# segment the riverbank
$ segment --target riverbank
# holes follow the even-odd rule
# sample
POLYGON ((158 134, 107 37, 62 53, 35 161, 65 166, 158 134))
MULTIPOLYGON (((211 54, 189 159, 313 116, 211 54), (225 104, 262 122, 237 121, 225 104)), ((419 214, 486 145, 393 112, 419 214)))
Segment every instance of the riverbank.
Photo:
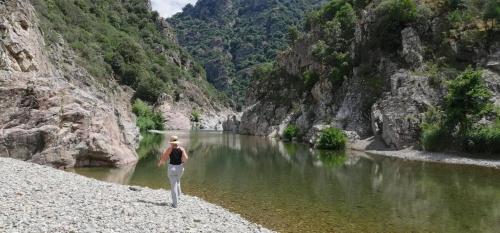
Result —
POLYGON ((440 163, 463 165, 477 166, 498 169, 500 169, 500 160, 466 157, 471 155, 462 155, 449 153, 433 152, 422 151, 409 148, 410 149, 396 150, 389 150, 377 140, 372 137, 365 140, 359 140, 349 146, 350 149, 358 151, 362 151, 369 155, 376 156, 382 156, 414 161, 418 161, 440 163))
POLYGON ((7 158, 0 158, 0 170, 2 174, 0 180, 0 232, 201 232, 270 232, 270 230, 249 222, 238 215, 196 197, 183 195, 179 208, 174 209, 169 206, 170 200, 170 193, 166 190, 155 190, 147 188, 127 186, 103 182, 48 167, 7 158))

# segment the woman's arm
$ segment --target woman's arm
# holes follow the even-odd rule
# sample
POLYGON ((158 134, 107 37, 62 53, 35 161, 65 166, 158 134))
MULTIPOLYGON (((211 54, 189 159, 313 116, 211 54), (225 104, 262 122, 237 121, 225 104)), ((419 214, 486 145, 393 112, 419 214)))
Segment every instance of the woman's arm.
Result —
POLYGON ((158 162, 157 166, 162 166, 168 158, 169 157, 172 150, 172 148, 170 147, 167 149, 166 149, 160 158, 159 162, 158 162))
POLYGON ((187 153, 184 148, 181 148, 182 152, 182 158, 181 158, 183 163, 185 163, 189 158, 187 153))

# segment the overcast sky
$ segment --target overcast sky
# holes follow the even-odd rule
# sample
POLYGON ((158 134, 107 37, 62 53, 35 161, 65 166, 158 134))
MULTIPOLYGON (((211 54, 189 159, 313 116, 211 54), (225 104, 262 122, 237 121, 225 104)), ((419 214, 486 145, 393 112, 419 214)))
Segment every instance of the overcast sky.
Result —
POLYGON ((195 4, 194 3, 198 0, 151 0, 153 9, 159 12, 160 15, 164 17, 169 17, 182 10, 183 7, 189 3, 195 4))

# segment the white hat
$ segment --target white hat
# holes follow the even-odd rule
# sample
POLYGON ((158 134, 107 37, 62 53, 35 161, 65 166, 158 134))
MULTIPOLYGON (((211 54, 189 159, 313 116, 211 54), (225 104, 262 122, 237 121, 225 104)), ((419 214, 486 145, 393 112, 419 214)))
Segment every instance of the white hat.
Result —
POLYGON ((179 140, 178 142, 178 137, 174 135, 170 137, 169 143, 172 144, 180 144, 179 140))

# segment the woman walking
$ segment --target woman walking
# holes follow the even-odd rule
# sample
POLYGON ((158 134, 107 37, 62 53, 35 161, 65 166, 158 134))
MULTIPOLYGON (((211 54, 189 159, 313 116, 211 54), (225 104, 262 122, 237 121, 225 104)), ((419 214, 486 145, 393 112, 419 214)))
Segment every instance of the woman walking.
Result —
POLYGON ((179 145, 178 136, 171 136, 169 141, 170 145, 164 152, 159 161, 157 166, 162 166, 168 158, 169 159, 168 172, 168 177, 170 182, 172 201, 172 207, 177 208, 181 193, 181 188, 180 179, 183 174, 184 170, 183 164, 188 160, 188 156, 184 148, 179 145))

